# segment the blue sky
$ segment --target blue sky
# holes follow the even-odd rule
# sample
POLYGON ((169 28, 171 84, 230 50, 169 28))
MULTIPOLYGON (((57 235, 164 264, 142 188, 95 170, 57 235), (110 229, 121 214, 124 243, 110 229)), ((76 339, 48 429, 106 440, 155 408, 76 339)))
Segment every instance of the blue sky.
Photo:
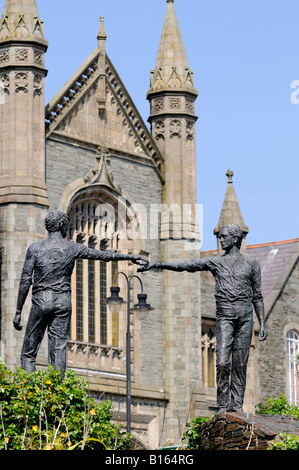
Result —
MULTIPOLYGON (((291 103, 291 83, 299 78, 299 0, 175 0, 175 7, 190 66, 194 73, 195 85, 199 92, 197 103, 197 202, 204 205, 203 249, 215 249, 217 244, 212 231, 217 224, 227 184, 226 172, 229 167, 235 172, 234 184, 245 222, 250 227, 247 244, 263 243, 299 237, 298 205, 299 145, 299 104, 291 103)), ((45 35, 50 43, 45 62, 49 72, 46 81, 46 103, 50 100, 96 47, 100 15, 104 15, 107 38, 107 52, 146 123, 149 113, 149 104, 145 98, 149 86, 150 70, 154 68, 166 9, 166 0, 84 0, 37 0, 40 17, 44 20, 45 35)), ((0 7, 5 3, 1 0, 0 7)))

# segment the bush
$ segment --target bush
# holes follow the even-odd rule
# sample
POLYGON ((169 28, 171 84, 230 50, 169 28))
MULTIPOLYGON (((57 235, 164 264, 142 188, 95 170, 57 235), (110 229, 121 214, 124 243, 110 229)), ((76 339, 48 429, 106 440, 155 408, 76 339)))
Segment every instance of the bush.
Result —
POLYGON ((186 426, 186 430, 184 433, 183 438, 183 442, 187 444, 187 448, 191 450, 197 450, 199 449, 200 441, 199 443, 200 428, 202 424, 203 423, 209 420, 211 418, 205 417, 195 417, 189 424, 188 422, 186 426))
MULTIPOLYGON (((256 413, 260 415, 286 415, 294 417, 295 419, 299 419, 299 407, 293 404, 290 404, 286 398, 282 393, 278 398, 270 399, 267 401, 265 405, 259 403, 256 408, 256 413)), ((279 436, 280 440, 270 445, 267 450, 299 450, 299 437, 293 434, 281 433, 279 436)))
POLYGON ((119 449, 123 450, 131 448, 131 436, 120 431, 122 427, 110 424, 112 416, 112 402, 108 400, 97 403, 88 395, 86 383, 72 371, 67 372, 64 380, 61 379, 60 372, 54 370, 52 366, 47 370, 38 371, 31 374, 19 369, 13 374, 4 364, 0 364, 0 449, 15 450, 102 450, 119 449))
POLYGON ((299 450, 299 437, 293 434, 291 434, 281 433, 279 436, 281 440, 273 443, 271 446, 269 446, 267 450, 299 450))
POLYGON ((282 393, 278 398, 270 399, 264 404, 258 404, 256 408, 256 413, 266 415, 264 414, 271 415, 287 415, 292 416, 296 419, 299 419, 299 407, 295 405, 288 402, 285 396, 282 393))

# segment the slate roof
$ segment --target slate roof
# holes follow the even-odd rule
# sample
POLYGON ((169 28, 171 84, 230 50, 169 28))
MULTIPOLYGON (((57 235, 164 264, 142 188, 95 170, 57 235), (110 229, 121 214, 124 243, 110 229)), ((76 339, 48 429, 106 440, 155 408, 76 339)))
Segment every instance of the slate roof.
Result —
POLYGON ((246 254, 251 258, 255 258, 260 263, 262 274, 262 288, 265 304, 266 314, 269 314, 274 303, 282 289, 297 261, 298 261, 299 251, 299 238, 295 238, 297 239, 247 246, 246 254))
MULTIPOLYGON (((247 256, 258 261, 261 267, 262 277, 262 290, 265 306, 265 312, 266 318, 270 313, 276 301, 295 265, 298 261, 299 253, 299 238, 295 239, 261 244, 251 245, 246 246, 246 256, 247 256)), ((201 257, 212 256, 218 256, 218 250, 208 250, 210 251, 201 252, 201 257)))

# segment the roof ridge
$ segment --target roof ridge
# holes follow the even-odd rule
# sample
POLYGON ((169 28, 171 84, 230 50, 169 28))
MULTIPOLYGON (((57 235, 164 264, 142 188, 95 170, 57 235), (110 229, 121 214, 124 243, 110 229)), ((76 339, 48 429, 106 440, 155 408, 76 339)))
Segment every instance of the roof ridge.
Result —
POLYGON ((98 66, 97 62, 100 51, 96 48, 63 86, 46 106, 45 110, 46 116, 47 132, 48 136, 58 124, 63 114, 63 110, 68 111, 73 99, 82 95, 86 88, 86 84, 90 82, 96 76, 95 72, 97 71, 98 66), (54 126, 51 126, 52 122, 54 126))
POLYGON ((247 245, 247 248, 251 248, 267 246, 278 245, 292 243, 299 242, 299 238, 295 238, 293 239, 285 240, 273 242, 268 242, 259 244, 247 245))

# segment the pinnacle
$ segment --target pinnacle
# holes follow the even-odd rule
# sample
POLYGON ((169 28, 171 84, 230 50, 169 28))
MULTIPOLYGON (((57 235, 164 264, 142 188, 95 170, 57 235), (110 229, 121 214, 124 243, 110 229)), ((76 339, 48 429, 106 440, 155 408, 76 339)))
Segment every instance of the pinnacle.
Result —
POLYGON ((100 40, 106 40, 107 36, 105 29, 104 20, 104 16, 100 16, 100 25, 98 34, 97 39, 100 40))
POLYGON ((189 68, 189 66, 183 42, 173 3, 173 1, 168 1, 167 9, 164 22, 158 54, 156 65, 156 70, 160 67, 169 67, 178 66, 184 68, 189 68))
POLYGON ((149 93, 166 90, 188 91, 197 95, 197 92, 194 88, 193 75, 190 69, 175 10, 174 4, 174 0, 167 0, 167 5, 161 38, 156 61, 155 69, 152 73, 151 87, 149 93))
POLYGON ((228 178, 228 183, 226 192, 217 227, 213 230, 215 235, 219 233, 221 226, 231 224, 236 224, 241 228, 243 232, 247 234, 249 231, 248 227, 245 225, 239 204, 235 191, 233 184, 232 178, 234 174, 233 170, 228 170, 226 174, 228 178))
POLYGON ((228 170, 226 174, 226 175, 228 178, 228 183, 232 183, 233 182, 232 179, 233 175, 234 177, 234 172, 232 170, 228 170))
POLYGON ((5 0, 3 10, 2 16, 0 19, 0 42, 3 42, 13 40, 21 41, 28 40, 38 42, 45 44, 48 42, 44 39, 43 22, 39 17, 36 0, 5 0))

